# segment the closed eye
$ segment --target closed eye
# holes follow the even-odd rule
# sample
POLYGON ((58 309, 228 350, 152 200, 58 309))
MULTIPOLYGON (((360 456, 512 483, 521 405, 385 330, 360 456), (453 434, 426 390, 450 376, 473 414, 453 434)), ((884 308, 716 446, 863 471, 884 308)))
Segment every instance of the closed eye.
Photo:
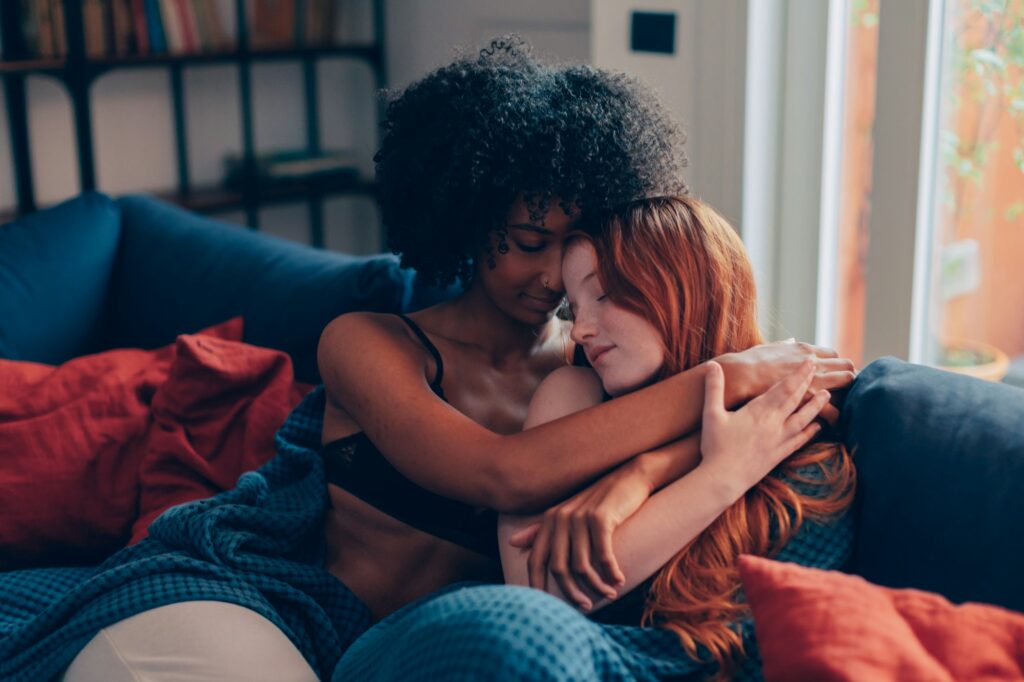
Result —
POLYGON ((521 243, 517 241, 515 243, 520 250, 527 253, 531 253, 538 252, 542 250, 546 247, 547 243, 541 243, 538 245, 529 245, 521 243))

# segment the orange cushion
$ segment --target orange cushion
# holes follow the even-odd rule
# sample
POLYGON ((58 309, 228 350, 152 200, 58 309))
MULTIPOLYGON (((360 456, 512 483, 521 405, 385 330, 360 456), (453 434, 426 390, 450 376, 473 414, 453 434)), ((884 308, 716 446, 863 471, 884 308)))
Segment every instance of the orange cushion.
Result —
POLYGON ((860 577, 743 555, 740 560, 740 571, 746 595, 753 612, 758 646, 763 659, 765 680, 813 680, 817 681, 954 680, 991 681, 1024 680, 1024 615, 998 607, 974 603, 954 605, 940 595, 911 589, 891 589, 872 584, 860 577))

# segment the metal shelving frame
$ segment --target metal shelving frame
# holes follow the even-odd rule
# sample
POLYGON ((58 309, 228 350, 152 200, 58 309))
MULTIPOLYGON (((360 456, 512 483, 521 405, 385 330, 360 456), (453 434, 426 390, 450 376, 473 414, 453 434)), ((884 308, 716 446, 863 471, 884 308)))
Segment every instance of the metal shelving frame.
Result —
POLYGON ((29 144, 29 121, 25 79, 35 74, 53 77, 67 89, 71 100, 80 179, 82 192, 97 188, 90 91, 97 79, 114 70, 162 66, 169 69, 176 152, 177 188, 160 196, 179 205, 203 213, 243 208, 249 228, 259 229, 259 206, 305 199, 308 205, 311 245, 324 246, 323 201, 326 196, 359 194, 373 195, 374 183, 364 180, 339 184, 301 183, 283 187, 261 186, 257 180, 246 182, 238 192, 219 187, 197 187, 190 181, 183 72, 187 67, 217 64, 237 64, 239 71, 239 90, 243 155, 249 178, 256 178, 252 77, 254 63, 273 61, 299 61, 302 67, 305 114, 306 145, 310 154, 321 151, 318 109, 317 61, 325 57, 361 60, 372 69, 377 90, 386 87, 384 0, 373 0, 374 41, 370 44, 348 45, 300 46, 253 50, 249 46, 245 0, 235 0, 237 23, 237 46, 236 50, 190 54, 162 54, 88 57, 85 48, 81 0, 63 0, 68 53, 66 59, 42 59, 29 57, 22 32, 21 3, 16 0, 0 1, 0 28, 4 42, 0 70, 7 105, 9 134, 17 199, 17 216, 37 210, 29 144))

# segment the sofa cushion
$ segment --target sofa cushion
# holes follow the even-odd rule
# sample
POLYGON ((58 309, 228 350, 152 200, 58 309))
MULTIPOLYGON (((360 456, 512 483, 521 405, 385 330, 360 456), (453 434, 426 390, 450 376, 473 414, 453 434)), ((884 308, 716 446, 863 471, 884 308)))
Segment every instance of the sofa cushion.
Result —
POLYGON ((857 537, 850 569, 875 583, 893 587, 914 587, 939 593, 954 601, 981 601, 1024 611, 1024 446, 1024 390, 885 357, 864 368, 845 400, 841 421, 859 473, 856 503, 857 537))
POLYGON ((754 616, 757 641, 766 681, 811 680, 818 682, 858 682, 862 680, 1020 680, 1024 674, 1024 615, 984 604, 953 605, 938 594, 911 589, 895 590, 874 585, 858 577, 745 555, 738 561, 743 587, 754 616))
POLYGON ((0 226, 0 358, 55 364, 99 349, 103 339, 104 312, 110 278, 121 229, 119 208, 108 196, 94 192, 89 192, 57 206, 0 226))
POLYGON ((322 329, 336 315, 355 310, 400 311, 412 301, 413 272, 402 270, 394 256, 359 257, 315 249, 200 216, 147 196, 129 196, 118 200, 123 214, 123 235, 114 272, 110 346, 139 346, 147 349, 171 342, 177 334, 191 332, 240 314, 245 320, 245 342, 283 350, 292 356, 298 381, 318 383, 315 349, 322 329))

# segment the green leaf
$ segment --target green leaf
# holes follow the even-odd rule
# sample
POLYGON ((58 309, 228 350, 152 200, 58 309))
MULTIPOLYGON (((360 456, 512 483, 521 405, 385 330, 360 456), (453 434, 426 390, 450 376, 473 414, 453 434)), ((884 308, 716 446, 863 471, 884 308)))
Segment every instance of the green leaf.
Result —
POLYGON ((1006 220, 1012 222, 1017 220, 1017 218, 1024 214, 1024 202, 1015 202, 1008 207, 1006 211, 1006 220))

